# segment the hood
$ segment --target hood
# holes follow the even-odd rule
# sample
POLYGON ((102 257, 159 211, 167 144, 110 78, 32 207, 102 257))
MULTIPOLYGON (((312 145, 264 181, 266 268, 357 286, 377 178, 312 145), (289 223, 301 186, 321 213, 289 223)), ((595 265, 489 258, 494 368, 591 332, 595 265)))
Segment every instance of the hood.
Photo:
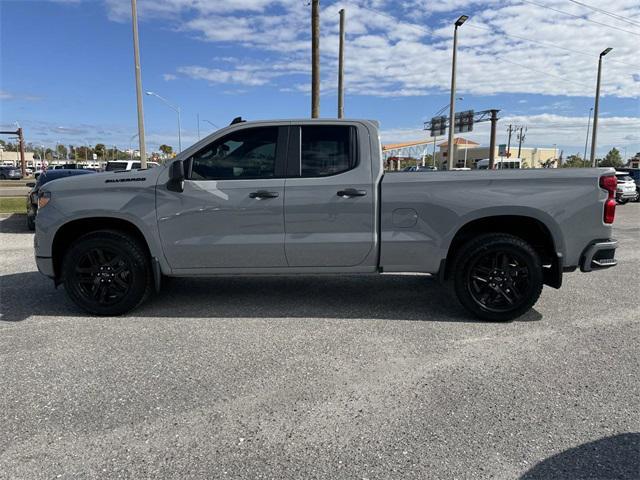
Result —
POLYGON ((41 187, 41 191, 60 192, 71 191, 76 192, 80 190, 89 190, 93 191, 117 188, 142 188, 156 185, 158 177, 166 166, 159 166, 153 168, 124 171, 104 172, 82 175, 73 176, 52 180, 41 187))

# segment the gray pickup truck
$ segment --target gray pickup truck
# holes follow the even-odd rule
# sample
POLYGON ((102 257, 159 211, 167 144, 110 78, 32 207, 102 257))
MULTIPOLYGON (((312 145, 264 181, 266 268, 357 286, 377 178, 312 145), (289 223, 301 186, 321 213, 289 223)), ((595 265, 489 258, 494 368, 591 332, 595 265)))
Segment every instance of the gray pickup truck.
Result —
POLYGON ((579 267, 584 272, 615 266, 616 241, 611 238, 615 207, 616 180, 613 169, 569 169, 384 173, 377 122, 356 120, 291 120, 235 123, 203 139, 160 168, 85 175, 51 182, 40 189, 34 248, 39 271, 64 286, 70 298, 82 309, 97 315, 119 315, 131 310, 160 288, 163 277, 295 274, 369 274, 395 272, 431 273, 450 286, 462 305, 482 320, 505 321, 521 316, 536 303, 544 284, 559 289, 563 274, 579 267))

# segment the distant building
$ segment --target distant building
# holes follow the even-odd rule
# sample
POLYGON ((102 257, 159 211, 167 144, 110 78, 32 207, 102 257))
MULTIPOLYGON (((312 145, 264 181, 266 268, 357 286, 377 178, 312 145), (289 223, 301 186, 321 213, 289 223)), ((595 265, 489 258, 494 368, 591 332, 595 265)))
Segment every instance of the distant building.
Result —
MULTIPOLYGON (((7 151, 0 148, 0 164, 7 165, 18 166, 20 159, 20 153, 15 151, 7 151)), ((27 164, 27 167, 32 167, 34 160, 34 152, 25 151, 25 160, 27 164)), ((36 161, 39 162, 39 160, 36 161)))
MULTIPOLYGON (((456 146, 455 153, 456 159, 455 166, 459 168, 462 167, 475 168, 476 163, 481 160, 489 159, 490 150, 488 146, 482 146, 476 142, 458 136, 454 141, 456 146)), ((545 165, 553 168, 557 167, 557 162, 558 150, 553 147, 522 147, 520 157, 523 168, 543 168, 545 165)), ((448 160, 448 141, 438 144, 439 150, 436 154, 436 165, 440 168, 446 168, 448 160)), ((500 151, 500 147, 496 146, 494 154, 496 160, 515 159, 518 155, 518 147, 511 145, 509 157, 500 151)))

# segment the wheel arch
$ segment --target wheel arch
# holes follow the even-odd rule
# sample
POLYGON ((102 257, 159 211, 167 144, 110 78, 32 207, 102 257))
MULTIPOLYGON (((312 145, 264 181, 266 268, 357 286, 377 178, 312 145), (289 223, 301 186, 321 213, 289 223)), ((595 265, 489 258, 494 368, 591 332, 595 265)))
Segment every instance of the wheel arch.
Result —
POLYGON ((140 242, 149 258, 152 262, 154 257, 147 239, 140 228, 133 222, 121 218, 113 217, 88 217, 69 221, 58 228, 52 242, 52 257, 55 280, 56 284, 60 283, 61 269, 64 256, 66 252, 73 242, 82 236, 88 233, 101 230, 112 230, 127 233, 140 242))
POLYGON ((563 257, 560 246, 550 227, 540 219, 526 215, 490 215, 468 221, 457 230, 453 236, 449 245, 446 257, 441 264, 439 275, 442 281, 448 280, 451 276, 451 271, 456 255, 462 246, 477 235, 488 233, 502 233, 514 235, 528 242, 540 256, 543 266, 544 283, 555 288, 559 288, 562 282, 563 264, 563 257))

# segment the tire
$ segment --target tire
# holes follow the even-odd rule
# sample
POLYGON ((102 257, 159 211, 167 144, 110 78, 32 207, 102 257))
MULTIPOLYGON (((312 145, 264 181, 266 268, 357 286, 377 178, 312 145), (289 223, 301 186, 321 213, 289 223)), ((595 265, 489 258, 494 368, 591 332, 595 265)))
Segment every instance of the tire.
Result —
POLYGON ((454 261, 453 286, 457 298, 466 309, 482 320, 503 322, 512 320, 524 314, 537 302, 543 288, 543 275, 540 257, 530 244, 518 237, 506 234, 497 233, 482 235, 470 241, 461 248, 454 261))
POLYGON ((637 190, 636 193, 635 197, 630 200, 635 203, 636 203, 640 201, 640 190, 637 190))
POLYGON ((620 205, 626 205, 624 204, 628 203, 629 199, 625 199, 619 198, 621 199, 616 199, 617 203, 620 205))
POLYGON ((27 228, 31 231, 35 231, 35 218, 29 215, 27 215, 26 224, 27 222, 27 228))
POLYGON ((118 231, 105 230, 88 233, 76 240, 66 252, 62 266, 62 279, 68 296, 79 307, 92 314, 102 316, 116 316, 129 312, 143 302, 152 291, 152 274, 150 261, 143 245, 130 235, 118 231))

